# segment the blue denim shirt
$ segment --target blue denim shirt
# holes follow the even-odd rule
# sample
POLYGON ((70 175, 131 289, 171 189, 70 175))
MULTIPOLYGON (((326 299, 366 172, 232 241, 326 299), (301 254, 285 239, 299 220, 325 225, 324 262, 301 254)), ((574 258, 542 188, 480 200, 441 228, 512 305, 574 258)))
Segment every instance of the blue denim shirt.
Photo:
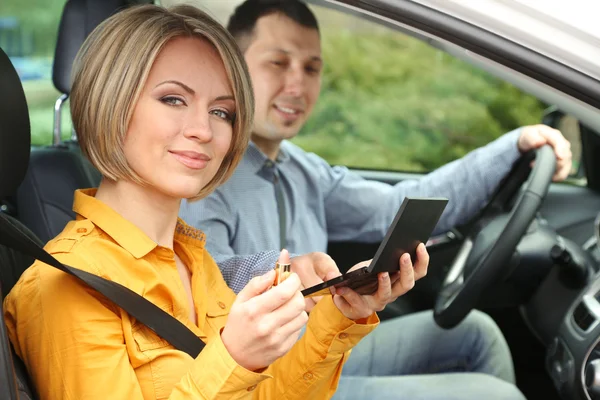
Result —
POLYGON ((251 278, 273 268, 279 254, 280 234, 279 218, 273 179, 275 168, 279 175, 285 199, 287 248, 293 255, 317 251, 326 252, 328 241, 345 241, 376 242, 381 241, 405 196, 418 197, 447 197, 450 201, 436 228, 436 233, 443 232, 470 219, 485 205, 492 193, 520 155, 517 145, 520 129, 505 135, 487 145, 416 180, 403 181, 393 185, 364 179, 347 168, 338 166, 332 167, 319 156, 305 151, 288 141, 283 141, 277 161, 273 164, 252 142, 232 177, 207 198, 194 202, 183 201, 179 215, 189 224, 205 232, 207 240, 207 248, 218 264, 228 285, 236 292, 240 291, 251 278))

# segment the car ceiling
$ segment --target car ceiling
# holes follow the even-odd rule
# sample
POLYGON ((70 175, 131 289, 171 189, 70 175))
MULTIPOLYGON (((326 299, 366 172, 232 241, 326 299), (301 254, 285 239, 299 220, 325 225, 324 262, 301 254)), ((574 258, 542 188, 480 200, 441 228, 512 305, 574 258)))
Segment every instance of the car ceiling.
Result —
POLYGON ((453 0, 412 0, 483 28, 561 62, 600 81, 600 29, 597 24, 597 17, 600 7, 594 2, 578 0, 570 0, 566 2, 558 2, 515 0, 479 0, 475 1, 453 0), (592 25, 592 15, 596 20, 592 25))

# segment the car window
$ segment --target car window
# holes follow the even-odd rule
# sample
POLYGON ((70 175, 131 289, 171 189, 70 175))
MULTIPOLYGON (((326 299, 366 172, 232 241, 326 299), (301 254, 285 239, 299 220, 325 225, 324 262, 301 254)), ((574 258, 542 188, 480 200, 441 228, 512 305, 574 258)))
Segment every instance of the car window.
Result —
MULTIPOLYGON (((456 159, 512 130, 525 125, 540 123, 548 106, 534 97, 478 68, 447 54, 416 38, 359 17, 323 7, 310 5, 320 23, 324 63, 322 91, 312 116, 293 142, 305 149, 316 153, 332 164, 343 165, 354 168, 414 172, 427 172, 456 159)), ((225 0, 219 1, 197 0, 192 3, 208 11, 224 24, 241 0, 225 0)), ((577 130, 571 129, 564 134, 578 147, 579 139, 577 130)), ((162 0, 162 4, 169 5, 182 2, 181 0, 162 0)), ((574 173, 579 165, 579 156, 575 154, 574 173)))
MULTIPOLYGON (((304 149, 316 152, 333 164, 340 164, 357 168, 420 172, 430 171, 464 155, 468 152, 497 138, 504 133, 525 125, 540 123, 547 105, 510 84, 499 79, 422 41, 387 27, 336 11, 314 7, 322 28, 323 55, 325 62, 321 96, 313 116, 294 141, 304 149)), ((580 141, 578 136, 571 136, 571 140, 580 141)))
POLYGON ((583 174, 577 173, 580 171, 581 157, 582 150, 580 128, 578 119, 570 114, 566 114, 558 123, 557 127, 570 142, 571 144, 571 149, 573 157, 573 168, 570 174, 574 175, 583 176, 583 174))
MULTIPOLYGON (((60 17, 66 0, 1 0, 0 5, 0 47, 8 54, 20 77, 25 91, 30 113, 30 120, 33 145, 51 144, 52 140, 54 105, 60 94, 55 88, 52 82, 52 65, 60 17)), ((64 139, 70 137, 72 129, 67 102, 63 107, 62 124, 62 135, 64 139)))
MULTIPOLYGON (((321 95, 313 114, 301 132, 293 141, 304 149, 318 154, 330 163, 354 168, 417 172, 426 172, 453 160, 519 126, 538 123, 547 105, 510 84, 407 35, 357 17, 322 7, 311 6, 321 24, 323 53, 325 62, 321 95)), ((0 46, 10 57, 22 80, 30 111, 33 145, 51 144, 54 116, 54 103, 60 94, 52 84, 52 62, 60 16, 66 0, 3 0, 0 4, 0 46)), ((224 24, 239 0, 226 0, 215 2, 196 0, 194 4, 208 11, 224 24)), ((68 102, 62 106, 62 138, 69 138, 72 130, 68 102)), ((578 147, 578 129, 569 129, 563 133, 578 147)), ((163 5, 181 2, 176 0, 162 0, 163 5)), ((574 173, 580 162, 577 156, 574 161, 574 173)))

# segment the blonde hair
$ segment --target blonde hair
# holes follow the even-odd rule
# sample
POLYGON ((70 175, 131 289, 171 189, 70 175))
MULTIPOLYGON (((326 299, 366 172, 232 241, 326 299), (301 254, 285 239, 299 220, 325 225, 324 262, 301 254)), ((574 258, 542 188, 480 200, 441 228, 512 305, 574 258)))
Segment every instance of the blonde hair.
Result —
POLYGON ((241 159, 248 143, 254 112, 254 97, 249 74, 242 54, 231 35, 218 22, 197 8, 186 5, 179 5, 168 9, 152 5, 131 7, 112 16, 100 24, 86 39, 75 60, 70 104, 73 123, 83 153, 105 178, 115 181, 123 179, 143 185, 147 183, 131 169, 124 155, 123 143, 135 106, 156 58, 167 42, 176 37, 195 37, 208 41, 220 54, 234 95, 236 111, 230 148, 215 176, 192 200, 204 197, 229 178, 241 159))

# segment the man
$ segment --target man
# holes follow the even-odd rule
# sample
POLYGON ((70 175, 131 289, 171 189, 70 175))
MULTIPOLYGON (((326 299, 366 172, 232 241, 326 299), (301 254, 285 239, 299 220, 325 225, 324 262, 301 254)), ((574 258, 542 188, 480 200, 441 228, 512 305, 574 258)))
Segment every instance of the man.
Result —
MULTIPOLYGON (((311 11, 300 1, 268 1, 248 0, 237 8, 227 27, 244 52, 253 83, 256 100, 256 112, 252 140, 243 160, 231 179, 206 199, 193 203, 183 203, 180 215, 189 223, 206 232, 208 248, 218 261, 227 282, 237 292, 255 275, 265 271, 258 266, 272 267, 270 259, 283 246, 295 254, 326 250, 327 241, 380 241, 405 196, 445 196, 451 200, 437 228, 440 232, 467 220, 481 208, 521 153, 548 143, 554 147, 558 162, 555 179, 565 179, 571 164, 570 146, 558 131, 542 126, 526 127, 508 134, 485 147, 428 175, 419 181, 403 182, 393 186, 364 180, 345 168, 331 167, 321 158, 303 151, 286 140, 295 136, 308 118, 319 95, 322 64, 318 25, 311 11)), ((336 398, 404 398, 408 399, 523 398, 514 385, 514 372, 507 344, 491 318, 474 311, 455 329, 448 331, 439 330, 429 312, 415 314, 385 322, 355 348, 344 368, 336 398), (432 374, 437 372, 478 372, 482 374, 432 374)), ((307 286, 332 276, 331 266, 320 252, 293 258, 297 264, 292 266, 307 286)))

